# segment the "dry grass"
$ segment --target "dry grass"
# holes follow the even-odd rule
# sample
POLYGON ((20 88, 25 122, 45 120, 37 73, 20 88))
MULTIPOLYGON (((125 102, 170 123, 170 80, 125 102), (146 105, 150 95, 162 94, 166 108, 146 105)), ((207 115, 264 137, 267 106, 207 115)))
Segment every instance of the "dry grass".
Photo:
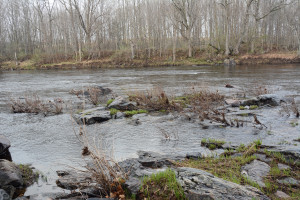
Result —
POLYGON ((255 96, 263 95, 265 94, 269 94, 271 93, 270 88, 269 90, 266 86, 262 85, 257 85, 259 84, 255 85, 254 86, 252 90, 253 91, 249 91, 255 96))
POLYGON ((91 175, 90 178, 100 186, 98 189, 104 197, 109 198, 125 199, 125 192, 122 187, 127 177, 124 171, 117 163, 113 158, 112 154, 113 150, 107 147, 100 143, 103 141, 99 141, 99 144, 94 143, 92 144, 85 128, 85 126, 81 127, 79 132, 78 137, 84 147, 83 150, 82 155, 89 158, 92 163, 87 166, 87 169, 91 175))
POLYGON ((294 98, 293 97, 290 103, 283 103, 281 104, 282 110, 281 108, 281 113, 283 113, 283 112, 287 114, 287 115, 289 118, 292 112, 294 114, 296 118, 299 118, 300 116, 299 110, 294 98))
POLYGON ((159 111, 163 110, 168 111, 179 111, 182 109, 180 105, 173 101, 172 100, 173 98, 167 95, 165 91, 160 87, 154 87, 153 89, 142 92, 144 91, 131 92, 128 94, 130 101, 134 101, 136 102, 138 107, 142 109, 145 109, 151 111, 159 111))
POLYGON ((193 87, 191 91, 186 95, 188 100, 188 102, 191 106, 191 110, 192 112, 197 114, 201 120, 207 119, 212 120, 213 120, 227 124, 230 124, 226 121, 225 117, 225 113, 224 112, 220 112, 218 109, 219 106, 224 105, 224 96, 218 93, 218 91, 214 92, 204 89, 200 89, 200 90, 194 87, 193 87))
POLYGON ((100 103, 100 99, 101 91, 99 88, 93 87, 88 87, 87 92, 89 93, 88 100, 94 105, 98 105, 100 103))
POLYGON ((11 105, 12 112, 17 113, 32 113, 36 114, 41 113, 45 113, 49 112, 48 108, 44 102, 40 100, 39 96, 36 94, 26 94, 24 98, 23 99, 19 98, 15 99, 11 98, 10 107, 11 105))
POLYGON ((59 98, 58 98, 53 101, 42 101, 38 95, 36 94, 26 94, 25 93, 24 98, 11 98, 11 100, 9 104, 13 113, 30 113, 37 114, 41 113, 45 115, 45 116, 51 113, 56 114, 61 114, 63 111, 63 100, 59 98))

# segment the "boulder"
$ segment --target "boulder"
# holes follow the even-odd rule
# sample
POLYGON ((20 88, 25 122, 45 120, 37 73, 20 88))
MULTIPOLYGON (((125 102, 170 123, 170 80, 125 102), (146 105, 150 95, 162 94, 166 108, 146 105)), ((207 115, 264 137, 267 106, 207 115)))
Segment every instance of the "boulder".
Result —
POLYGON ((261 95, 257 97, 257 98, 259 102, 259 106, 265 105, 278 106, 282 103, 280 102, 284 102, 286 101, 279 96, 274 94, 264 94, 266 95, 261 95))
POLYGON ((23 180, 22 175, 18 167, 13 163, 9 161, 5 160, 1 159, 3 160, 0 160, 0 187, 10 186, 17 187, 15 188, 23 186, 23 180))
POLYGON ((285 100, 279 96, 275 94, 264 94, 266 95, 261 95, 257 97, 245 100, 241 102, 241 105, 244 106, 249 106, 253 105, 262 106, 268 105, 273 106, 278 106, 282 103, 280 102, 285 102, 285 100))
POLYGON ((226 99, 225 102, 226 104, 231 106, 232 107, 239 107, 240 105, 241 104, 239 100, 231 99, 226 99))
POLYGON ((130 102, 126 101, 124 97, 118 96, 120 97, 115 98, 113 102, 107 107, 110 109, 112 108, 123 111, 128 110, 136 110, 136 103, 134 102, 130 102))
POLYGON ((6 159, 4 160, 12 161, 11 155, 9 151, 9 149, 11 145, 10 141, 4 136, 0 135, 0 159, 6 159))
POLYGON ((243 166, 241 170, 242 174, 244 174, 251 180, 259 184, 259 186, 264 187, 265 187, 264 180, 263 182, 263 177, 267 176, 270 171, 270 167, 267 163, 256 160, 255 160, 251 162, 251 163, 244 166, 243 166))
POLYGON ((262 193, 262 192, 255 188, 250 186, 244 186, 240 185, 218 178, 207 172, 200 170, 192 168, 176 168, 177 174, 177 179, 183 188, 186 193, 186 197, 191 200, 205 199, 210 200, 218 199, 229 200, 249 200, 256 199, 265 200, 270 199, 262 193))
POLYGON ((109 120, 112 118, 110 114, 110 111, 105 110, 105 108, 103 107, 98 107, 96 108, 85 110, 78 114, 74 114, 73 117, 78 124, 80 124, 84 123, 87 125, 89 125, 97 123, 101 123, 109 120))
POLYGON ((92 175, 88 173, 82 173, 75 171, 67 171, 63 173, 62 172, 64 171, 57 171, 57 173, 59 177, 56 181, 57 186, 68 190, 75 190, 79 188, 82 189, 88 188, 88 184, 92 184, 92 178, 91 180, 92 175))

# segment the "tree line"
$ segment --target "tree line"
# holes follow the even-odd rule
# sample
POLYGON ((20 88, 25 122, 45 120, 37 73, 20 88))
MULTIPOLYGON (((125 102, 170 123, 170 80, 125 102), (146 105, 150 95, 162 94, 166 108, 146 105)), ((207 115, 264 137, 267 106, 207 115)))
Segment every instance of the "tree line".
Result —
POLYGON ((296 51, 300 54, 300 0, 294 0, 0 0, 0 61, 9 60, 42 59, 46 62, 53 62, 70 59, 82 60, 87 59, 96 59, 120 52, 127 52, 130 59, 144 56, 148 58, 168 56, 175 62, 178 51, 183 51, 187 57, 193 57, 196 52, 204 52, 209 54, 236 55, 243 53, 261 53, 273 51, 296 51))

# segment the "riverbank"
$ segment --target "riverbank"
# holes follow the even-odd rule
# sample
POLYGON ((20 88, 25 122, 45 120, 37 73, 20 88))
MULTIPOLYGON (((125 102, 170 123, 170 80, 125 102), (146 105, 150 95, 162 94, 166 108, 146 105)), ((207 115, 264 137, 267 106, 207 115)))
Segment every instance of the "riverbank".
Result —
MULTIPOLYGON (((0 64, 0 70, 6 71, 9 70, 38 70, 61 69, 79 69, 102 68, 137 68, 146 67, 169 66, 206 66, 223 65, 226 57, 222 55, 210 56, 200 54, 192 58, 187 58, 182 55, 174 62, 172 61, 172 57, 165 57, 143 58, 130 59, 125 56, 121 55, 116 57, 115 55, 105 57, 101 59, 93 59, 80 61, 72 60, 67 60, 62 62, 52 63, 43 64, 37 61, 31 60, 25 60, 21 62, 16 63, 15 61, 7 61, 0 64)), ((234 59, 237 65, 274 64, 285 64, 300 63, 300 58, 296 52, 273 52, 275 53, 255 54, 247 54, 236 56, 231 57, 231 59, 234 59)))

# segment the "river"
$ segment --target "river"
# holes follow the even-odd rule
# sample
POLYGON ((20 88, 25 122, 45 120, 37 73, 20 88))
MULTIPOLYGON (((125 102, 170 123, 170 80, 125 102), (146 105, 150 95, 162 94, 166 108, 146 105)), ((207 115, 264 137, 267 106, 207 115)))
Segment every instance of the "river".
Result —
MULTIPOLYGON (((168 93, 177 94, 195 85, 219 91, 223 94, 233 96, 242 92, 248 93, 258 86, 264 86, 273 93, 285 96, 293 95, 298 103, 300 102, 300 65, 265 65, 229 67, 217 66, 188 66, 148 68, 134 69, 115 69, 81 70, 19 71, 0 72, 0 133, 8 137, 12 144, 11 151, 13 159, 16 163, 24 163, 31 164, 36 168, 44 173, 48 178, 48 183, 39 183, 27 190, 26 195, 48 192, 62 191, 54 185, 56 170, 82 166, 81 146, 74 132, 78 127, 72 123, 70 112, 55 116, 43 117, 39 115, 25 114, 12 114, 8 105, 11 98, 22 97, 26 92, 38 94, 43 99, 61 98, 66 102, 74 102, 78 101, 76 96, 69 94, 70 90, 92 85, 99 85, 110 88, 117 94, 125 94, 129 91, 143 90, 158 86, 163 87, 168 93), (234 85, 234 89, 225 88, 225 84, 234 85)), ((87 128, 94 135, 101 135, 102 139, 113 142, 115 155, 118 160, 136 156, 136 150, 150 150, 160 152, 179 152, 187 149, 196 151, 201 149, 198 141, 206 135, 211 135, 215 134, 229 140, 234 134, 239 141, 238 130, 232 131, 221 130, 217 133, 202 130, 199 137, 199 126, 192 124, 182 124, 180 129, 164 127, 172 132, 177 131, 180 135, 179 141, 166 142, 161 139, 161 135, 155 131, 155 126, 143 125, 138 128, 128 125, 123 121, 113 123, 109 122, 102 125, 94 125, 87 128)), ((280 127, 272 124, 273 131, 281 134, 278 140, 286 140, 291 141, 296 137, 298 128, 291 130, 296 135, 288 138, 286 134, 282 134, 280 127)), ((153 123, 155 117, 150 117, 141 122, 144 124, 153 123)), ((247 136, 240 136, 243 141, 253 139, 253 134, 247 136)), ((266 133, 263 137, 267 140, 273 141, 266 133)), ((162 123, 162 127, 168 125, 162 123)), ((268 120, 272 122, 272 117, 268 120)))

